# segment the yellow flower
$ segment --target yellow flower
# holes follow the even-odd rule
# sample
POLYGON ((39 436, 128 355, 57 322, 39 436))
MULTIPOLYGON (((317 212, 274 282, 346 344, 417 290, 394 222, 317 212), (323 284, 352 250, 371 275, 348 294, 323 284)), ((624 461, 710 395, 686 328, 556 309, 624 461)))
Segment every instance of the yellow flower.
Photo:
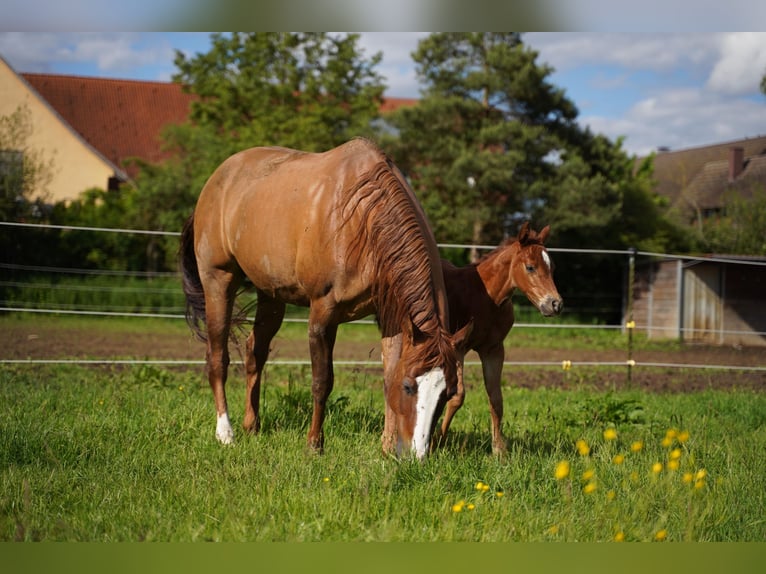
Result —
POLYGON ((452 506, 452 510, 454 513, 458 513, 462 511, 465 505, 465 500, 461 500, 452 506))
POLYGON ((502 491, 498 491, 495 493, 497 498, 502 498, 504 496, 504 492, 502 491))
POLYGON ((705 486, 705 482, 704 479, 698 479, 700 480, 696 480, 694 484, 694 488, 698 490, 704 487, 705 486))
POLYGON ((681 458, 682 452, 680 448, 674 448, 669 454, 669 458, 672 460, 677 460, 681 458))
POLYGON ((557 480, 561 480, 567 478, 569 475, 570 469, 570 465, 568 461, 564 460, 559 462, 556 467, 554 475, 557 480))
POLYGON ((615 499, 616 497, 616 492, 613 490, 609 490, 607 493, 607 499, 610 500, 610 501, 615 499))
POLYGON ((632 452, 638 452, 642 450, 643 448, 643 442, 641 441, 635 441, 631 444, 631 448, 630 446, 632 452))
POLYGON ((480 481, 476 483, 475 488, 475 489, 480 491, 483 490, 484 486, 485 486, 483 482, 481 481, 480 481))
POLYGON ((652 465, 652 471, 654 474, 658 474, 662 471, 663 467, 662 463, 658 462, 657 462, 652 465))
POLYGON ((329 482, 330 478, 329 480, 329 477, 324 477, 323 480, 323 482, 329 482))
POLYGON ((179 385, 178 389, 180 390, 178 391, 182 391, 184 390, 184 386, 183 385, 179 385))
POLYGON ((620 531, 619 531, 614 535, 614 539, 612 539, 616 542, 623 542, 625 538, 624 532, 620 531))
POLYGON ((690 437, 689 431, 688 430, 684 430, 679 433, 677 437, 678 442, 683 444, 683 443, 687 442, 690 437))
POLYGON ((682 481, 686 484, 688 484, 692 482, 693 478, 693 474, 689 472, 687 472, 683 474, 682 481))
POLYGON ((597 489, 597 485, 595 481, 591 481, 586 484, 583 488, 583 493, 587 494, 591 494, 592 493, 597 489))
POLYGON ((661 442, 661 445, 666 448, 670 447, 673 443, 673 439, 666 436, 661 442))
POLYGON ((586 442, 582 439, 576 440, 576 448, 579 455, 584 456, 588 456, 590 452, 590 448, 586 442))
POLYGON ((611 441, 616 439, 617 437, 617 433, 616 429, 612 428, 607 428, 603 433, 603 438, 608 441, 611 441))
POLYGON ((559 527, 556 523, 548 528, 548 533, 552 535, 554 535, 558 534, 559 530, 559 527))
POLYGON ((707 474, 706 470, 705 469, 701 469, 696 472, 695 476, 695 480, 701 480, 705 478, 707 474))
POLYGON ((613 458, 613 463, 617 465, 619 465, 623 463, 625 459, 624 455, 620 454, 616 454, 613 458))
POLYGON ((471 503, 468 503, 466 507, 469 510, 474 510, 475 508, 475 504, 471 503))
POLYGON ((667 534, 668 534, 666 529, 660 529, 655 535, 654 539, 657 541, 663 541, 667 538, 667 534))
POLYGON ((582 479, 583 481, 587 481, 591 479, 594 475, 595 474, 594 470, 590 469, 586 469, 582 474, 582 479))
POLYGON ((678 470, 678 469, 680 465, 679 461, 677 459, 673 459, 668 461, 667 466, 668 470, 674 470, 672 471, 678 470))

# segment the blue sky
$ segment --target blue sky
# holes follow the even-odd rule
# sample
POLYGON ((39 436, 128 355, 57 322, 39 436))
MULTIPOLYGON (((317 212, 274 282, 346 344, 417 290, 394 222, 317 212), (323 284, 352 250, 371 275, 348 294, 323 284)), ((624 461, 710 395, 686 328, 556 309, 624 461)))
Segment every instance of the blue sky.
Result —
MULTIPOLYGON (((564 89, 580 110, 579 122, 611 138, 624 137, 624 149, 640 156, 662 146, 678 149, 766 134, 766 98, 759 90, 760 80, 766 72, 766 32, 545 32, 523 34, 525 44, 539 52, 538 63, 547 63, 555 69, 549 81, 564 89)), ((19 72, 42 72, 119 78, 168 81, 174 71, 173 58, 176 49, 189 54, 207 51, 211 35, 201 32, 91 32, 0 32, 0 55, 19 72)), ((378 70, 387 78, 389 96, 415 97, 420 93, 410 54, 427 33, 404 32, 363 33, 361 43, 368 53, 383 52, 383 63, 378 70)))

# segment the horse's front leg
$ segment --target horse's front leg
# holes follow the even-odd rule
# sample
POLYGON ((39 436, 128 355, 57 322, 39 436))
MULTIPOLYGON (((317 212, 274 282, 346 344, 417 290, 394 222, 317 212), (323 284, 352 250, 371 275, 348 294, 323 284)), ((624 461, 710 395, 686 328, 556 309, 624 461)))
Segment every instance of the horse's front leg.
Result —
POLYGON ((485 387, 489 401, 492 424, 492 450, 495 455, 504 455, 507 449, 505 439, 502 433, 503 403, 501 384, 501 377, 504 358, 504 347, 500 344, 486 350, 479 351, 485 387))
POLYGON ((384 389, 385 405, 384 428, 381 439, 382 449, 385 454, 394 455, 397 449, 397 424, 396 415, 389 402, 389 390, 391 385, 397 384, 394 380, 397 365, 401 355, 402 337, 401 333, 391 337, 383 337, 381 341, 381 348, 384 371, 384 389))
POLYGON ((309 340, 312 371, 313 414, 307 440, 309 448, 321 453, 324 445, 324 436, 322 428, 325 416, 327 400, 333 388, 334 378, 332 355, 337 333, 337 324, 328 320, 327 316, 322 313, 318 306, 312 305, 309 320, 309 340))

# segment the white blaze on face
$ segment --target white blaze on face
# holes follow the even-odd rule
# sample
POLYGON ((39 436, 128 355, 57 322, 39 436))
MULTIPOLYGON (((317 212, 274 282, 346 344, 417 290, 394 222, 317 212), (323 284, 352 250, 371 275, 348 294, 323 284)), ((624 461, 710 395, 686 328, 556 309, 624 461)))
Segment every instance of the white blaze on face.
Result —
POLYGON ((551 261, 549 256, 546 250, 544 248, 542 252, 542 257, 549 270, 550 270, 551 266, 551 261))
POLYGON ((429 446, 431 427, 437 405, 442 394, 446 389, 446 382, 442 368, 436 368, 416 378, 418 386, 418 396, 416 408, 416 421, 412 441, 412 447, 418 459, 422 459, 426 454, 429 446))

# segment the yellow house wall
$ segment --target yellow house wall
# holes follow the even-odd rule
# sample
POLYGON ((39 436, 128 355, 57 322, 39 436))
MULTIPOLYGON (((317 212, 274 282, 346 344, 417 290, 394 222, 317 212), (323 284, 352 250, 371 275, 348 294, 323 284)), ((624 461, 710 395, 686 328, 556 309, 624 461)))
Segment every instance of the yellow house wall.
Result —
MULTIPOLYGON (((26 104, 30 110, 33 132, 27 143, 29 147, 42 153, 45 159, 53 159, 53 172, 51 180, 47 187, 48 194, 45 199, 51 202, 75 199, 84 190, 95 187, 107 190, 109 177, 114 176, 114 168, 76 135, 70 127, 28 87, 29 86, 0 58, 0 116, 8 116, 15 112, 19 106, 26 104)), ((36 190, 32 196, 37 197, 43 190, 36 190)))

